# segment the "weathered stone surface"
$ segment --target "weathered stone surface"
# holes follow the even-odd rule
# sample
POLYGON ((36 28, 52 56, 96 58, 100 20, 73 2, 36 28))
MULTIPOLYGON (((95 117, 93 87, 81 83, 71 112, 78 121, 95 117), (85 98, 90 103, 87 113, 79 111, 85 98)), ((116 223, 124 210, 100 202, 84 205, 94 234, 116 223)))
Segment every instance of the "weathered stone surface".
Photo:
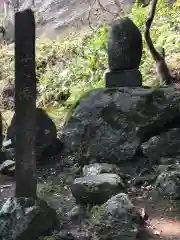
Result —
POLYGON ((161 157, 167 157, 173 155, 179 155, 180 153, 180 129, 178 128, 173 128, 175 129, 170 129, 170 130, 166 132, 160 133, 160 135, 151 137, 148 141, 142 144, 143 153, 153 162, 159 162, 161 157))
POLYGON ((81 205, 77 205, 73 207, 67 214, 67 216, 72 220, 70 221, 76 220, 76 222, 79 218, 79 220, 83 219, 84 215, 85 217, 85 211, 84 209, 81 205))
POLYGON ((2 146, 3 144, 3 148, 10 148, 12 146, 12 142, 10 138, 9 140, 7 140, 3 141, 2 146))
POLYGON ((143 219, 141 215, 137 210, 133 204, 131 202, 126 194, 122 193, 119 194, 115 196, 114 196, 105 203, 105 204, 98 208, 94 207, 92 211, 92 222, 94 226, 93 227, 96 231, 99 240, 105 239, 120 240, 122 239, 125 240, 136 240, 137 234, 141 225, 143 224, 143 219))
POLYGON ((108 218, 109 220, 115 218, 119 218, 124 217, 124 215, 128 213, 128 212, 132 214, 131 217, 135 218, 133 220, 141 221, 142 219, 140 214, 130 200, 127 195, 123 193, 119 193, 118 195, 114 196, 105 203, 105 209, 104 216, 108 218))
POLYGON ((142 53, 142 37, 141 33, 138 28, 134 23, 134 22, 127 17, 124 17, 113 22, 109 33, 108 46, 108 61, 110 71, 114 71, 132 69, 138 69, 140 64, 142 53))
POLYGON ((162 157, 160 158, 159 163, 163 165, 165 164, 170 165, 168 164, 173 164, 180 163, 180 156, 175 156, 171 155, 173 156, 168 156, 162 157))
MULTIPOLYGON (((54 123, 51 119, 45 112, 45 111, 39 108, 37 108, 37 113, 36 111, 37 116, 37 120, 36 137, 36 155, 38 159, 41 155, 42 155, 46 148, 52 145, 53 147, 53 143, 56 141, 57 133, 56 127, 54 123)), ((12 140, 12 144, 14 147, 15 143, 15 114, 12 119, 11 123, 7 131, 7 139, 11 139, 12 140)))
POLYGON ((15 148, 10 147, 10 148, 5 149, 6 160, 7 159, 15 160, 15 148))
POLYGON ((95 163, 93 164, 85 165, 83 168, 83 176, 87 176, 96 175, 104 173, 113 173, 120 174, 120 170, 117 166, 113 164, 101 163, 95 163))
POLYGON ((156 181, 155 186, 156 190, 160 195, 165 196, 171 199, 179 199, 180 197, 180 171, 166 171, 162 173, 158 176, 158 177, 156 181))
POLYGON ((122 192, 126 192, 126 189, 122 180, 119 176, 115 174, 105 173, 104 174, 94 175, 89 176, 80 178, 76 178, 72 186, 72 193, 75 198, 77 203, 90 204, 102 204, 106 202, 110 197, 117 194, 118 193, 122 192))
POLYGON ((36 200, 24 198, 9 198, 0 202, 0 236, 5 240, 25 240, 23 239, 30 240, 35 239, 54 227, 56 223, 56 212, 49 207, 44 201, 40 200, 36 200))
POLYGON ((146 174, 142 176, 138 176, 133 179, 133 184, 138 185, 145 184, 149 184, 155 181, 157 177, 157 174, 153 173, 155 174, 151 173, 153 174, 146 174))
POLYGON ((119 87, 137 87, 142 86, 142 76, 139 70, 135 69, 131 69, 133 70, 123 70, 115 72, 110 72, 106 73, 106 88, 119 87))
POLYGON ((0 172, 3 174, 14 175, 15 169, 15 161, 11 160, 7 160, 3 162, 0 166, 0 172))
MULTIPOLYGON (((112 89, 98 89, 91 91, 87 97, 82 99, 65 126, 60 137, 65 146, 67 151, 74 155, 77 162, 84 166, 90 163, 99 162, 108 163, 112 164, 131 159, 135 156, 142 142, 145 142, 152 137, 156 135, 161 131, 167 130, 169 126, 174 124, 174 119, 179 117, 180 101, 180 91, 175 88, 143 89, 144 88, 114 88, 112 89)), ((180 121, 179 120, 175 122, 180 125, 180 121)))
POLYGON ((167 165, 159 165, 157 168, 157 172, 160 174, 167 171, 175 171, 180 172, 180 164, 173 164, 169 165, 165 164, 167 165))

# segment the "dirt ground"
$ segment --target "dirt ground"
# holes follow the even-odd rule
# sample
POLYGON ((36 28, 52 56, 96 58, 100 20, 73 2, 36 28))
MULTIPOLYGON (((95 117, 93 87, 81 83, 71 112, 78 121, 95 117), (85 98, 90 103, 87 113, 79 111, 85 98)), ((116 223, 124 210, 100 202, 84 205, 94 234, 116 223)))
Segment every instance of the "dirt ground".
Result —
POLYGON ((149 190, 141 189, 137 195, 138 196, 132 196, 132 200, 135 205, 138 209, 144 209, 147 214, 149 218, 147 222, 146 231, 141 230, 143 231, 142 232, 139 237, 138 240, 156 240, 160 239, 165 240, 179 240, 180 238, 180 200, 174 200, 172 201, 164 199, 160 199, 159 197, 154 195, 153 191, 149 190))
MULTIPOLYGON (((134 188, 129 194, 132 201, 139 210, 144 209, 148 216, 147 225, 140 233, 137 238, 137 240, 180 240, 180 201, 171 201, 163 199, 160 199, 152 193, 151 186, 147 186, 146 188, 134 188)), ((62 179, 64 179, 65 175, 64 173, 56 173, 56 177, 52 174, 51 178, 42 178, 42 174, 39 175, 38 192, 41 193, 43 192, 43 199, 47 201, 50 206, 59 211, 61 211, 63 206, 67 208, 62 210, 66 211, 70 211, 73 206, 75 205, 75 201, 71 194, 70 185, 63 185, 63 188, 59 188, 58 182, 62 182, 62 179), (52 191, 52 189, 48 187, 50 183, 57 187, 56 191, 52 191)), ((1 175, 0 178, 0 199, 3 199, 5 197, 13 196, 15 188, 15 184, 13 178, 1 175)), ((52 173, 56 170, 52 167, 48 170, 52 173)))

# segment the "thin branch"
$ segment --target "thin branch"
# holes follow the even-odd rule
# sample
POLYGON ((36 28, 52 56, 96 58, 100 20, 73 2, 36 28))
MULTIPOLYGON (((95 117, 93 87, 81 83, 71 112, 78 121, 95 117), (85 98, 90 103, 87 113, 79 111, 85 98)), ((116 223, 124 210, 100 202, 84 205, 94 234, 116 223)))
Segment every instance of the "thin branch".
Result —
POLYGON ((101 11, 109 13, 114 16, 113 20, 117 18, 115 17, 118 17, 119 13, 122 8, 121 4, 116 0, 114 0, 114 3, 118 8, 117 12, 113 12, 108 9, 104 7, 100 0, 94 0, 90 6, 90 4, 89 2, 90 8, 88 15, 88 20, 89 26, 93 31, 95 30, 92 26, 90 18, 93 7, 95 4, 96 3, 97 3, 101 11))
POLYGON ((96 1, 97 0, 94 0, 92 4, 91 4, 89 8, 91 9, 89 9, 88 18, 88 22, 90 29, 94 31, 95 29, 92 27, 90 18, 91 12, 96 1))
POLYGON ((148 46, 154 60, 161 59, 162 59, 162 55, 161 57, 160 55, 156 50, 153 44, 150 34, 150 29, 155 15, 157 2, 159 0, 152 0, 152 3, 150 12, 146 22, 145 36, 145 40, 146 40, 148 46))
POLYGON ((149 31, 153 21, 155 15, 157 2, 159 0, 152 0, 152 3, 150 13, 146 22, 146 31, 149 31))

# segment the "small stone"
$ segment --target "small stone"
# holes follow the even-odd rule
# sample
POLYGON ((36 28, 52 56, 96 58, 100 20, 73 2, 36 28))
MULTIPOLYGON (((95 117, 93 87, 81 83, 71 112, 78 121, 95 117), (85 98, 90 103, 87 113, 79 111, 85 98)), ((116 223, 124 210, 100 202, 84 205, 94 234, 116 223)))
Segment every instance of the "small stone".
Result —
POLYGON ((157 179, 155 185, 156 192, 163 196, 165 196, 169 198, 170 199, 180 199, 180 172, 176 171, 165 171, 160 174, 157 179))
POLYGON ((83 176, 98 175, 98 174, 107 173, 116 173, 116 174, 120 173, 120 172, 119 168, 115 165, 114 164, 102 163, 95 163, 93 164, 85 165, 83 168, 83 176))
POLYGON ((15 161, 11 160, 7 160, 1 164, 0 167, 0 172, 3 174, 12 175, 10 176, 14 175, 15 169, 15 161))
POLYGON ((67 215, 68 216, 72 219, 75 219, 76 217, 76 219, 84 215, 84 213, 85 213, 83 208, 79 205, 77 205, 71 209, 72 210, 68 212, 67 215))

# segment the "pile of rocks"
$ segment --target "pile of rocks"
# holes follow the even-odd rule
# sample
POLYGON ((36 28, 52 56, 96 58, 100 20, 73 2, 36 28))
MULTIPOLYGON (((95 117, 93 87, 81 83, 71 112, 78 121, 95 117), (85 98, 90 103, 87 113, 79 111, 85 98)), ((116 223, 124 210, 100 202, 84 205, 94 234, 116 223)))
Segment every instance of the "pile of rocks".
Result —
MULTIPOLYGON (((152 89, 138 87, 134 88, 97 89, 90 92, 80 103, 74 111, 59 136, 60 141, 64 147, 63 152, 59 151, 63 158, 64 167, 68 167, 70 172, 75 167, 79 175, 74 177, 71 187, 72 196, 75 198, 76 204, 72 210, 63 213, 57 211, 59 219, 58 231, 52 235, 58 239, 98 239, 102 240, 107 239, 122 239, 135 240, 139 232, 145 224, 147 217, 136 208, 131 201, 132 188, 136 186, 144 186, 161 196, 173 199, 179 198, 180 178, 180 166, 179 162, 180 158, 179 144, 180 138, 180 94, 179 90, 173 87, 166 88, 152 89)), ((14 201, 5 200, 1 203, 0 214, 0 218, 5 225, 9 211, 16 213, 21 209, 14 201)), ((28 212, 32 208, 28 205, 27 209, 21 212, 21 218, 23 222, 27 219, 23 213, 28 212)), ((30 225, 27 220, 27 226, 18 232, 22 234, 29 232, 30 225)), ((9 162, 12 168, 13 162, 9 162)), ((1 232, 6 230, 2 227, 1 232)), ((37 206, 42 206, 38 202, 37 206)), ((37 216, 33 213, 32 217, 37 216)), ((12 239, 20 239, 16 237, 12 239)))
MULTIPOLYGON (((64 164, 72 167, 78 163, 82 170, 81 172, 82 176, 75 179, 72 185, 71 190, 77 204, 75 214, 77 216, 77 208, 79 209, 78 214, 82 213, 81 209, 85 207, 90 206, 88 222, 88 234, 83 239, 136 239, 139 232, 147 219, 147 214, 142 215, 131 202, 130 197, 132 188, 139 186, 149 190, 151 196, 165 197, 171 199, 179 199, 180 175, 180 156, 179 152, 180 130, 180 93, 175 87, 154 89, 136 87, 138 88, 130 88, 99 89, 91 91, 87 97, 83 99, 75 110, 61 134, 60 138, 65 147, 66 155, 64 159, 64 164)), ((77 239, 74 231, 70 231, 72 239, 77 239)), ((81 228, 81 233, 87 229, 87 224, 83 231, 81 228)), ((62 237, 62 231, 57 235, 62 237)), ((68 234, 66 231, 66 238, 68 234)))

